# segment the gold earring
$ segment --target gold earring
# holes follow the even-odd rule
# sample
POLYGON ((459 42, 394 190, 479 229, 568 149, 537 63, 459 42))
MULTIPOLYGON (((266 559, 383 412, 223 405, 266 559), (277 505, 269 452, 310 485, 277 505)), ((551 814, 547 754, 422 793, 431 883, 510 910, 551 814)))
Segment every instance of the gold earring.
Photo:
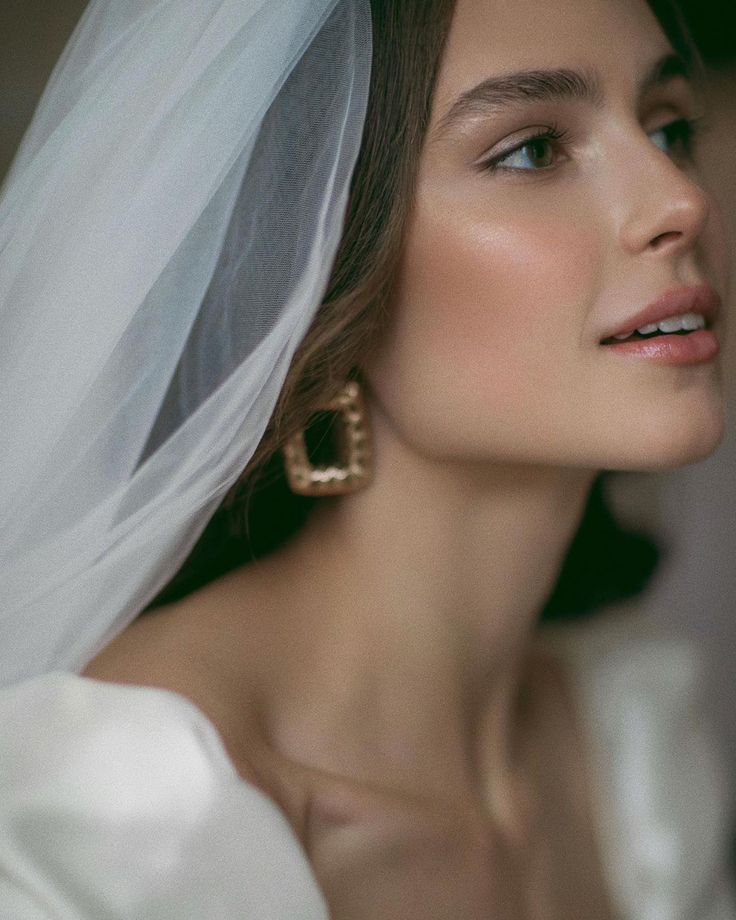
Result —
POLYGON ((289 486, 296 494, 309 496, 341 495, 356 491, 367 485, 372 479, 372 446, 369 416, 360 385, 357 381, 348 381, 323 410, 336 413, 337 431, 336 440, 340 455, 335 462, 328 465, 318 466, 313 465, 308 455, 304 431, 298 432, 287 441, 283 449, 286 475, 289 486))

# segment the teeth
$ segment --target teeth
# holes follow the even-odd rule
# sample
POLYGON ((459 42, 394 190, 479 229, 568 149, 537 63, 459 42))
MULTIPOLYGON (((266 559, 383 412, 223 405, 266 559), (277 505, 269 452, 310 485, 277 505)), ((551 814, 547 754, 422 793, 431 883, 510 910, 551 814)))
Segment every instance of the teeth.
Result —
POLYGON ((687 313, 664 319, 655 325, 664 333, 669 333, 681 330, 687 330, 689 331, 705 327, 705 321, 702 315, 694 313, 687 313))
MULTIPOLYGON (((636 331, 643 335, 649 335, 658 330, 664 333, 672 333, 681 330, 691 331, 705 327, 706 323, 704 317, 700 314, 691 312, 667 318, 657 323, 648 324, 638 328, 636 331)), ((618 340, 623 340, 629 338, 633 333, 614 335, 613 337, 618 340)))
POLYGON ((704 318, 702 315, 694 313, 687 313, 682 316, 683 328, 689 330, 695 330, 701 328, 705 328, 706 323, 704 318))

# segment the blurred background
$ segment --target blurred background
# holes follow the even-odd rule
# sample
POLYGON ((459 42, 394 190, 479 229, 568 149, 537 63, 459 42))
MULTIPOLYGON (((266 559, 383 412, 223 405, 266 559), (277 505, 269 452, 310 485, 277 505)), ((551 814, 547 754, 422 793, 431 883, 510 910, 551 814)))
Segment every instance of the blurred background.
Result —
POLYGON ((712 110, 713 132, 703 137, 703 175, 719 202, 730 230, 733 265, 730 301, 726 306, 727 340, 722 353, 727 411, 727 433, 719 450, 707 460, 679 470, 652 474, 626 474, 611 481, 612 495, 620 517, 642 526, 664 542, 670 557, 663 561, 646 595, 638 601, 647 614, 673 631, 696 637, 706 651, 709 661, 705 692, 720 733, 731 770, 731 785, 736 796, 736 314, 736 172, 732 147, 736 136, 736 0, 679 0, 708 68, 708 101, 712 110))
MULTIPOLYGON (((736 263, 730 308, 728 340, 723 355, 728 411, 728 434, 718 451, 708 460, 676 471, 622 474, 611 481, 611 501, 622 520, 662 538, 668 552, 645 596, 635 601, 653 619, 661 622, 671 631, 697 637, 709 656, 706 695, 731 766, 732 786, 736 793, 736 560, 736 320, 733 316, 736 263)), ((0 0, 0 178, 5 173, 51 69, 85 4, 85 0, 0 0)), ((719 200, 736 241, 736 171, 733 152, 736 135, 736 0, 682 0, 682 5, 709 69, 708 97, 715 129, 703 139, 703 175, 719 200)))

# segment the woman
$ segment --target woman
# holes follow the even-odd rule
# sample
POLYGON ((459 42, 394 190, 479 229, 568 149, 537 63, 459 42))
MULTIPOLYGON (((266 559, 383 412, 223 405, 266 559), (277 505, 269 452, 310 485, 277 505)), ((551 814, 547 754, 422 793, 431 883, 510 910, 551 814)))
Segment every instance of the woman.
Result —
MULTIPOLYGON (((625 811, 634 803, 649 860, 615 861, 585 747, 594 723, 582 726, 566 669, 532 642, 535 622, 555 582, 600 470, 661 469, 698 461, 716 449, 724 430, 718 352, 727 282, 727 245, 715 203, 698 181, 691 136, 699 105, 675 17, 640 0, 564 0, 554 3, 372 3, 372 85, 344 231, 335 245, 366 102, 366 9, 359 4, 243 3, 149 4, 90 12, 48 92, 49 119, 30 131, 6 188, 7 214, 60 143, 67 169, 37 210, 7 235, 10 254, 34 232, 62 189, 82 201, 54 241, 52 271, 25 259, 9 285, 28 314, 49 289, 75 309, 44 312, 50 343, 83 342, 74 400, 18 336, 7 361, 27 387, 43 376, 47 390, 10 420, 17 444, 28 444, 52 401, 73 405, 75 423, 41 438, 40 459, 10 447, 9 470, 41 485, 37 504, 16 519, 17 548, 46 526, 54 538, 11 571, 19 600, 9 624, 3 719, 9 754, 2 804, 5 914, 16 917, 116 917, 485 918, 735 916, 711 811, 724 805, 706 743, 683 740, 682 764, 700 769, 698 843, 683 867, 670 848, 697 838, 671 838, 649 807, 612 786, 609 816, 627 845, 625 811), (174 572, 237 477, 237 446, 261 444, 245 472, 245 486, 282 449, 292 490, 320 496, 304 525, 275 550, 135 620, 174 572), (298 433, 327 405, 343 412, 347 459, 330 473, 311 469, 298 433), (76 298, 97 290, 98 276, 76 271, 77 245, 134 315, 125 326, 117 300, 77 320, 76 298), (184 99, 202 119, 150 89, 185 83, 184 99), (255 50, 274 93, 251 96, 255 50), (133 460, 110 488, 100 457, 133 460), (171 327, 181 293, 196 309, 171 327), (259 136, 239 124, 245 99, 259 136), (90 135, 68 148, 69 123, 90 135)), ((27 486, 7 496, 12 511, 34 492, 27 486)), ((667 666, 687 669, 691 660, 673 649, 667 666)), ((638 776, 618 765, 615 782, 638 776)))

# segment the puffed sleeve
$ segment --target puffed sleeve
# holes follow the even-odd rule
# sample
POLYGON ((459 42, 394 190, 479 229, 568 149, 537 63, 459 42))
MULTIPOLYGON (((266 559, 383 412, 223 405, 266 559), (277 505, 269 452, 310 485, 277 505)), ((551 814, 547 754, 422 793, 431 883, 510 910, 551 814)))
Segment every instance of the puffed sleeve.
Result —
POLYGON ((52 673, 0 690, 0 916, 12 920, 262 920, 328 920, 328 911, 302 847, 282 812, 269 797, 239 777, 212 723, 187 699, 165 690, 105 683, 65 673, 52 673))
POLYGON ((688 638, 667 636, 640 615, 628 613, 593 617, 588 623, 558 628, 553 644, 569 664, 584 735, 590 755, 589 766, 604 869, 615 904, 624 920, 736 920, 736 909, 730 865, 730 840, 734 829, 732 801, 724 763, 703 699, 705 659, 700 647, 688 638))

